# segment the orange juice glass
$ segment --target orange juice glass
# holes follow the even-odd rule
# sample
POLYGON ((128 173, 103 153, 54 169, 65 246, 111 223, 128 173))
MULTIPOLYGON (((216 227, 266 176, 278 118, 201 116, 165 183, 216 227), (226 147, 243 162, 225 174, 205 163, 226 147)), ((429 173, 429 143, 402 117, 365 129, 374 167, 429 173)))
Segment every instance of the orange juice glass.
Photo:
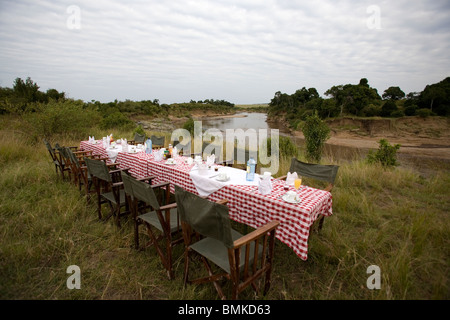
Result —
POLYGON ((296 189, 300 189, 299 188, 301 185, 302 179, 300 178, 296 179, 295 180, 294 185, 296 189))

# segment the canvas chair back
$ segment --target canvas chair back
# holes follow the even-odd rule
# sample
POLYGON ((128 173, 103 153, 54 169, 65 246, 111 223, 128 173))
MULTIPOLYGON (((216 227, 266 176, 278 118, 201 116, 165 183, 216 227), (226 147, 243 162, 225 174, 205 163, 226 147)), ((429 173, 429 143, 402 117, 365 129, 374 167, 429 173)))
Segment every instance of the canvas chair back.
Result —
POLYGON ((45 139, 43 140, 45 145, 49 152, 53 160, 56 160, 56 156, 54 151, 49 142, 45 139))
POLYGON ((152 135, 151 137, 152 145, 159 146, 164 146, 165 141, 165 137, 164 136, 160 137, 159 137, 152 135))
POLYGON ((297 172, 299 175, 319 180, 333 184, 335 180, 339 166, 333 165, 325 165, 305 163, 300 161, 296 158, 292 158, 291 164, 289 172, 297 172))
POLYGON ((144 202, 150 205, 154 210, 159 210, 160 208, 157 198, 152 187, 148 184, 142 181, 138 181, 126 173, 122 172, 122 180, 124 184, 125 192, 131 196, 133 200, 139 200, 144 202))
POLYGON ((65 147, 61 147, 57 142, 55 145, 55 149, 58 150, 58 151, 64 159, 68 157, 68 155, 67 155, 65 147))
POLYGON ((175 184, 175 195, 178 211, 180 214, 180 219, 188 224, 196 231, 204 236, 213 238, 222 242, 228 248, 233 248, 233 242, 231 234, 231 225, 228 213, 228 207, 224 205, 216 203, 200 197, 185 190, 175 184))
POLYGON ((77 168, 80 168, 80 164, 78 159, 77 157, 69 147, 66 147, 65 150, 67 157, 77 168))
POLYGON ((134 141, 138 144, 139 143, 143 143, 141 144, 145 143, 145 138, 146 138, 145 134, 143 134, 135 133, 134 141))
POLYGON ((107 167, 106 163, 100 160, 91 159, 85 158, 86 164, 90 175, 104 181, 111 182, 112 182, 112 178, 107 167))

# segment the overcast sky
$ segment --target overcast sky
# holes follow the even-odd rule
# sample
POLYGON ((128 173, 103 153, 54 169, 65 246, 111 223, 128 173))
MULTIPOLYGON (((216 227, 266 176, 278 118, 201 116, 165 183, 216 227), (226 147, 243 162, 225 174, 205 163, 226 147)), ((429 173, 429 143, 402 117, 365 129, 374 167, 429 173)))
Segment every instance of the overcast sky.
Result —
POLYGON ((72 98, 105 102, 130 99, 135 101, 159 99, 161 103, 187 102, 191 100, 222 99, 238 104, 268 103, 277 91, 290 94, 303 87, 316 88, 321 95, 332 86, 342 84, 357 84, 361 78, 367 78, 370 86, 376 88, 380 95, 390 86, 399 86, 405 93, 422 91, 426 85, 438 82, 450 75, 450 0, 392 0, 388 1, 334 0, 301 1, 295 0, 185 0, 75 1, 0 0, 0 87, 12 87, 15 78, 30 78, 39 85, 42 92, 52 87, 72 98))

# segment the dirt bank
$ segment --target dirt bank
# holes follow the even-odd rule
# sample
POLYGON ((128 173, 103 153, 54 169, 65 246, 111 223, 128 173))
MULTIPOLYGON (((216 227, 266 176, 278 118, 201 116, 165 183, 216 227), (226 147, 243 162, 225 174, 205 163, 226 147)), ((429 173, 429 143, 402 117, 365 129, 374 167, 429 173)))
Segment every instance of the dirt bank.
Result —
MULTIPOLYGON (((364 119, 346 118, 329 120, 327 122, 331 129, 331 137, 327 142, 328 144, 356 148, 364 150, 377 149, 379 145, 378 141, 383 138, 388 140, 390 144, 401 144, 398 154, 403 154, 416 155, 422 157, 440 158, 450 160, 450 123, 449 119, 441 117, 430 117, 425 119, 418 117, 406 117, 395 119, 364 119)), ((299 138, 303 138, 302 131, 297 131, 292 133, 299 138)))

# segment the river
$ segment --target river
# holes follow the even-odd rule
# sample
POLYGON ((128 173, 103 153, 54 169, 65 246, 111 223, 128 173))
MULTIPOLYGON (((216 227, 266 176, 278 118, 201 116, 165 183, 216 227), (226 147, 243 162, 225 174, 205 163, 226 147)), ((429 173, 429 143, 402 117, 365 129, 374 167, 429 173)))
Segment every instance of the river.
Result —
MULTIPOLYGON (((258 132, 259 129, 267 129, 270 136, 270 129, 278 129, 280 135, 287 136, 300 148, 303 148, 304 143, 304 139, 295 136, 291 134, 290 130, 280 123, 272 122, 267 122, 267 113, 249 112, 242 112, 233 116, 219 117, 214 117, 206 119, 202 119, 202 129, 205 130, 214 128, 224 132, 228 129, 241 129, 245 131, 249 129, 254 129, 258 132)), ((324 156, 330 157, 334 159, 347 160, 352 160, 357 159, 367 154, 368 150, 354 148, 350 147, 325 144, 324 156)))

